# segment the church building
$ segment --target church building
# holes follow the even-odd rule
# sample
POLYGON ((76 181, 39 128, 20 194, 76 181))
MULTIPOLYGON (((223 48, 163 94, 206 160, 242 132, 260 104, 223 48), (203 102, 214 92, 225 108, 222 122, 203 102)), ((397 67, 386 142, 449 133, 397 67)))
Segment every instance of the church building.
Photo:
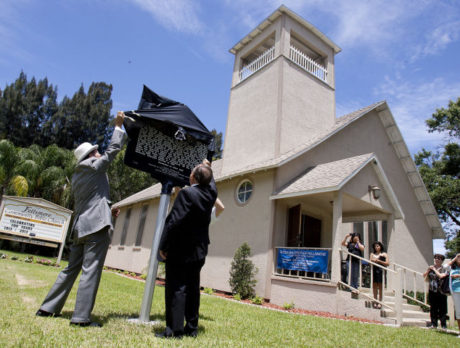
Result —
MULTIPOLYGON (((229 277, 230 266, 236 249, 246 241, 251 249, 251 259, 258 268, 256 294, 275 304, 293 303, 296 307, 403 324, 404 315, 400 303, 405 291, 413 290, 422 291, 425 285, 421 275, 432 261, 433 252, 432 239, 445 237, 437 214, 388 104, 383 100, 337 118, 335 111, 335 57, 342 49, 311 24, 282 5, 229 50, 235 56, 223 156, 212 164, 219 195, 226 209, 211 227, 209 253, 201 274, 201 286, 230 292, 229 277), (385 244, 390 259, 385 292, 396 296, 393 304, 383 301, 384 309, 377 310, 365 304, 373 298, 365 288, 365 270, 374 240, 385 244), (365 246, 360 279, 360 294, 354 297, 349 291, 349 282, 340 275, 347 252, 341 243, 347 233, 360 232, 365 246), (283 267, 279 259, 286 250, 300 255, 304 252, 321 251, 326 258, 326 271, 305 271, 283 267), (382 310, 387 310, 387 315, 382 317, 382 310)), ((116 203, 121 210, 106 261, 106 266, 145 274, 148 265, 161 187, 157 184, 116 203)))

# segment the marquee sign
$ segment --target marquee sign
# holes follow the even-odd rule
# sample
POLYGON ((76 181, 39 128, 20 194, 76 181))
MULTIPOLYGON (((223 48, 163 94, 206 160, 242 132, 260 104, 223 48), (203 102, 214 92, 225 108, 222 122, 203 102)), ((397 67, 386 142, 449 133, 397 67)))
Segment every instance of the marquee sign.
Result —
MULTIPOLYGON (((72 211, 53 204, 42 199, 3 196, 0 219, 0 232, 10 235, 24 237, 20 241, 27 242, 28 239, 39 240, 57 243, 64 243, 71 216, 72 211)), ((37 245, 42 243, 33 243, 37 245)))

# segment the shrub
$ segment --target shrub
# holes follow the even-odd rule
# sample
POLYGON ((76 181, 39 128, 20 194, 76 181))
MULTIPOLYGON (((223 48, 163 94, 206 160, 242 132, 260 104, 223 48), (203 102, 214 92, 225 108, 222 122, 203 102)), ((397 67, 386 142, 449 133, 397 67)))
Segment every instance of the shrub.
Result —
POLYGON ((283 306, 284 309, 287 310, 293 309, 295 307, 293 302, 289 303, 284 303, 283 306))
POLYGON ((245 241, 236 251, 234 257, 231 264, 230 277, 229 283, 233 293, 238 294, 244 299, 254 297, 255 293, 254 289, 257 282, 255 278, 255 274, 257 273, 257 269, 251 260, 249 259, 251 250, 249 246, 245 241))
POLYGON ((205 288, 204 288, 203 292, 210 295, 214 293, 213 289, 211 288, 207 288, 209 287, 205 288))
POLYGON ((12 255, 11 260, 18 260, 18 257, 14 256, 13 257, 12 255))
MULTIPOLYGON (((428 307, 410 299, 411 298, 405 298, 407 299, 407 303, 410 304, 420 306, 423 311, 425 312, 429 312, 429 307, 428 307)), ((425 296, 426 295, 422 292, 418 292, 418 290, 416 294, 416 299, 419 301, 424 302, 425 296)), ((412 297, 414 296, 414 292, 412 291, 405 291, 405 295, 406 293, 408 296, 412 297)))
POLYGON ((1 253, 0 256, 1 259, 7 259, 7 255, 3 253, 1 253))
POLYGON ((251 301, 252 303, 258 305, 262 305, 264 301, 264 299, 263 298, 259 296, 256 296, 251 299, 251 301))
POLYGON ((144 273, 140 275, 141 279, 146 280, 147 276, 148 275, 144 273))
POLYGON ((31 257, 27 257, 24 261, 27 263, 32 263, 34 259, 33 256, 29 256, 31 257))
POLYGON ((238 301, 242 300, 241 299, 241 298, 240 294, 237 293, 233 295, 233 298, 238 301))

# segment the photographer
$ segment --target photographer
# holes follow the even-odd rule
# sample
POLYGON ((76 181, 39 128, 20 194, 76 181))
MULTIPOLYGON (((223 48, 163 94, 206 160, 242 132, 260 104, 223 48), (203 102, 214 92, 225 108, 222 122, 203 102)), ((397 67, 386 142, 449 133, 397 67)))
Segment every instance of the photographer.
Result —
MULTIPOLYGON (((347 247, 349 253, 356 256, 363 257, 364 246, 362 243, 362 239, 360 233, 351 233, 346 235, 342 242, 343 246, 347 247)), ((350 257, 349 254, 347 258, 348 262, 348 269, 351 274, 350 286, 354 288, 352 291, 354 293, 358 293, 358 286, 359 272, 361 260, 355 257, 350 257)))

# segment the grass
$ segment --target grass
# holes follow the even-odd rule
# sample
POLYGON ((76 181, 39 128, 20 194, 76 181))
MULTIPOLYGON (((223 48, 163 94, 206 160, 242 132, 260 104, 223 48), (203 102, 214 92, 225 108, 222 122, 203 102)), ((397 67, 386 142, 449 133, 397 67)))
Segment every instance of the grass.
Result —
MULTIPOLYGON (((377 325, 308 316, 272 311, 254 306, 250 306, 213 296, 202 296, 201 301, 199 331, 198 339, 186 338, 179 340, 163 340, 155 338, 154 333, 164 329, 164 289, 156 286, 150 319, 160 321, 159 326, 138 325, 130 323, 125 319, 138 316, 144 288, 144 283, 122 277, 110 272, 104 272, 102 278, 96 303, 93 313, 94 318, 104 324, 104 328, 88 328, 70 327, 69 322, 75 301, 76 289, 75 285, 68 299, 61 318, 38 318, 34 314, 53 283, 60 269, 22 261, 27 255, 16 254, 20 260, 0 259, 0 342, 2 347, 317 347, 453 347, 459 344, 460 340, 452 335, 416 328, 394 328, 377 325)), ((14 253, 3 251, 10 256, 14 253)))

